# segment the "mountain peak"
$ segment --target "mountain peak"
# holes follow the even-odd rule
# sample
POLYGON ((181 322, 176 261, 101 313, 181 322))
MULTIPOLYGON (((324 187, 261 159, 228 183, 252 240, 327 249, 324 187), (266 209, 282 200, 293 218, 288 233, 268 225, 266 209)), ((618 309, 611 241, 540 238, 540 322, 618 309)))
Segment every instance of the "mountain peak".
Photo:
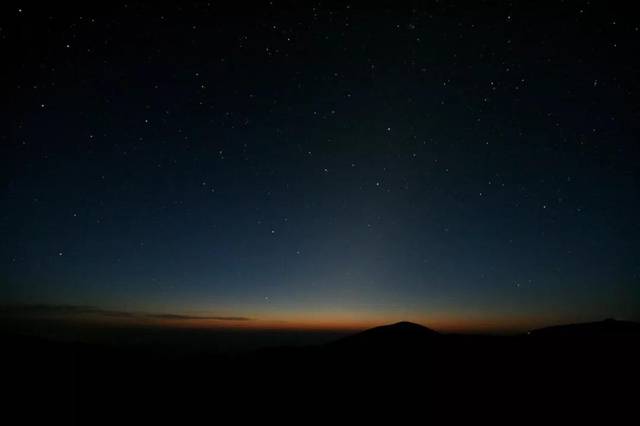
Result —
POLYGON ((406 321, 400 321, 395 323, 387 325, 387 326, 392 327, 416 327, 427 328, 423 326, 412 322, 406 321))
POLYGON ((369 329, 362 332, 359 334, 370 333, 374 333, 378 334, 387 333, 418 333, 423 334, 438 335, 439 333, 429 328, 419 324, 407 321, 401 321, 399 322, 380 326, 369 329))
POLYGON ((422 346, 433 338, 439 336, 439 333, 419 324, 405 321, 395 323, 371 328, 351 336, 346 337, 334 343, 338 346, 354 348, 382 348, 389 349, 391 348, 416 347, 422 346))

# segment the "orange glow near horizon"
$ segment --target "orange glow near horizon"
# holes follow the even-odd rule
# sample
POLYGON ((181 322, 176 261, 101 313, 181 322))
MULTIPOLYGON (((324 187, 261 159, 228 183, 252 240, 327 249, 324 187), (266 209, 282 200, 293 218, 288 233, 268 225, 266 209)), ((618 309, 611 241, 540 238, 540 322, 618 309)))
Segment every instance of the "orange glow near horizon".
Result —
POLYGON ((246 319, 218 319, 191 317, 187 315, 177 318, 138 314, 120 317, 89 314, 74 317, 56 316, 55 319, 67 321, 79 321, 86 324, 104 324, 116 326, 131 327, 139 326, 195 329, 265 331, 316 331, 355 332, 374 327, 402 321, 410 321, 443 333, 484 333, 509 334, 522 332, 535 328, 556 324, 559 320, 537 318, 524 316, 518 317, 479 315, 449 315, 413 316, 331 313, 323 314, 304 314, 276 316, 253 317, 246 319))
POLYGON ((500 314, 477 311, 465 311, 461 310, 424 313, 419 311, 392 311, 356 309, 340 309, 321 307, 304 310, 300 309, 283 311, 264 311, 257 309, 245 309, 237 311, 222 309, 179 310, 155 309, 128 311, 112 309, 73 307, 73 305, 34 305, 35 308, 14 309, 9 316, 16 319, 52 321, 100 326, 129 327, 163 327, 179 329, 258 331, 355 332, 374 327, 404 321, 414 322, 442 333, 501 334, 515 334, 538 328, 565 323, 583 322, 602 319, 563 315, 534 315, 523 313, 500 314))

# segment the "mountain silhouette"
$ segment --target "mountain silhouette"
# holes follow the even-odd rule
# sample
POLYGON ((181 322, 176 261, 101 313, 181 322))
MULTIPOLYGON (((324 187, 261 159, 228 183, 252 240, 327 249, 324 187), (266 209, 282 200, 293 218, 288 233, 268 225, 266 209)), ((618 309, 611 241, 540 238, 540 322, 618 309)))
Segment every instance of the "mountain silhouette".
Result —
POLYGON ((9 380, 18 395, 33 395, 32 384, 38 383, 42 391, 35 397, 25 398, 30 404, 34 399, 50 413, 56 409, 77 410, 78 416, 89 418, 104 409, 104 401, 114 401, 114 410, 106 414, 110 424, 117 424, 124 415, 147 419, 152 415, 164 416, 157 406, 174 407, 177 413, 191 412, 194 406, 207 407, 211 400, 222 401, 257 398, 278 404, 297 399, 321 401, 328 395, 338 395, 347 402, 355 395, 378 394, 405 397, 413 389, 419 389, 419 397, 454 409, 481 401, 492 406, 498 396, 505 406, 519 401, 525 396, 529 402, 543 394, 563 403, 568 395, 589 396, 598 388, 608 393, 619 387, 629 389, 637 383, 640 354, 640 324, 613 320, 565 325, 534 330, 527 335, 489 336, 439 333, 419 324, 404 322, 372 328, 325 344, 273 347, 232 354, 218 351, 210 339, 250 339, 245 332, 236 335, 187 333, 184 340, 176 340, 173 334, 165 331, 166 340, 148 343, 130 342, 98 343, 61 341, 18 334, 8 328, 0 337, 3 347, 4 364, 11 366, 9 380))
POLYGON ((607 319, 602 321, 554 326, 533 330, 529 334, 533 336, 546 337, 560 337, 564 338, 577 337, 640 337, 640 323, 611 319, 607 319))
POLYGON ((441 336, 440 333, 421 325, 404 321, 398 323, 371 328, 356 334, 342 338, 328 345, 330 348, 346 351, 363 351, 404 352, 414 349, 422 349, 441 336))

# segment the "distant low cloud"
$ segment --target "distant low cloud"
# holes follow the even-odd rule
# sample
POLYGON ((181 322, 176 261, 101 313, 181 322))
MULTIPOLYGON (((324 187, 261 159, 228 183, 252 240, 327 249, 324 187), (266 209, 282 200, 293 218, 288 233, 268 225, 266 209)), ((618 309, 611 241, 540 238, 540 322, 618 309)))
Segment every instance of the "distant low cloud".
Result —
POLYGON ((150 314, 146 317, 161 319, 182 320, 209 320, 232 321, 248 321, 252 318, 233 316, 193 316, 189 315, 169 314, 150 314))
POLYGON ((6 305, 0 307, 0 314, 8 316, 63 316, 88 315, 86 314, 113 317, 133 317, 136 315, 129 312, 113 310, 108 310, 91 306, 75 305, 57 305, 33 304, 31 305, 6 305))
POLYGON ((230 321, 249 321, 251 318, 239 316, 202 316, 175 314, 168 313, 158 314, 136 313, 132 312, 104 309, 92 306, 74 305, 23 304, 21 305, 8 305, 0 306, 0 316, 9 317, 21 317, 74 316, 93 315, 114 318, 147 318, 169 320, 207 320, 230 321))

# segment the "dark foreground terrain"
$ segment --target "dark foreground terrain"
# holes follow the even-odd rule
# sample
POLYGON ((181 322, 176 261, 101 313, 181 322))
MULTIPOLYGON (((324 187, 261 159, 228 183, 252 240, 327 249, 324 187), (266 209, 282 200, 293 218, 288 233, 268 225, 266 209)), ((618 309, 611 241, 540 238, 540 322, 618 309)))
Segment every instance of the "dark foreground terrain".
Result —
POLYGON ((178 424, 213 423, 232 414, 236 420, 257 415, 273 419, 300 411, 303 423, 345 408, 362 416, 376 416, 376 412, 400 408, 398 414, 416 410, 424 413, 445 412, 452 416, 473 416, 482 412, 516 412, 529 415, 554 412, 558 408, 570 413, 574 410, 583 414, 594 408, 603 409, 611 415, 634 410, 638 402, 640 324, 607 320, 602 322, 546 328, 518 336, 505 337, 445 335, 415 324, 405 322, 376 328, 318 345, 289 346, 231 353, 182 346, 153 344, 117 345, 56 341, 4 332, 3 381, 10 397, 4 397, 5 413, 18 412, 22 425, 41 420, 63 424, 147 424, 166 422, 178 424))

